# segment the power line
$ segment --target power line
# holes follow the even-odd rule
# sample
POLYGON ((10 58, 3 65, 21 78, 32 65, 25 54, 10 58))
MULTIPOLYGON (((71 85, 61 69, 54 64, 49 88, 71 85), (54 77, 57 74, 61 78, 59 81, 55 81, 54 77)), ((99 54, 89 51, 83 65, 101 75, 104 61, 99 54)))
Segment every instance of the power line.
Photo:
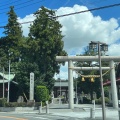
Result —
POLYGON ((62 6, 66 6, 70 1, 71 0, 67 0, 65 4, 62 6))
MULTIPOLYGON (((29 0, 25 2, 19 3, 19 4, 13 5, 13 6, 19 6, 30 2, 34 0, 29 0)), ((8 9, 8 7, 5 7, 5 8, 0 8, 0 10, 5 10, 5 9, 8 9)), ((19 0, 12 3, 18 2, 19 0)), ((10 5, 10 4, 7 4, 10 5)), ((12 6, 12 5, 11 6, 12 6)))
POLYGON ((56 16, 57 18, 62 17, 68 16, 76 14, 85 13, 86 12, 98 10, 103 9, 109 8, 117 6, 120 6, 120 3, 116 4, 114 4, 106 6, 104 6, 100 7, 87 10, 76 12, 62 15, 56 16))
POLYGON ((108 0, 98 0, 96 1, 91 2, 88 4, 100 3, 108 0))
POLYGON ((46 0, 41 0, 36 2, 35 2, 31 4, 26 5, 15 9, 16 10, 18 10, 22 8, 30 6, 34 4, 40 3, 41 2, 46 0))
POLYGON ((0 26, 0 28, 4 28, 6 26, 0 26))
MULTIPOLYGON (((24 5, 25 4, 31 1, 32 0, 28 0, 30 1, 25 2, 15 5, 12 6, 16 6, 23 5, 25 6, 23 6, 16 8, 15 9, 15 10, 19 10, 19 9, 27 7, 41 2, 46 0, 41 0, 36 2, 30 3, 32 4, 24 5)), ((1 12, 0 14, 3 14, 7 12, 5 12, 1 12)), ((5 9, 7 9, 6 7, 5 9)), ((0 8, 0 10, 1 10, 1 9, 0 8)))
POLYGON ((91 2, 87 1, 86 4, 84 0, 82 1, 81 1, 83 5, 87 5, 99 3, 107 1, 108 0, 96 0, 91 2))
MULTIPOLYGON (((92 11, 103 9, 109 8, 113 7, 120 6, 120 3, 116 4, 111 4, 113 5, 104 6, 100 7, 87 10, 76 12, 62 15, 56 16, 52 17, 54 16, 49 16, 52 18, 58 18, 72 15, 83 13, 87 12, 92 11)), ((26 21, 28 22, 18 23, 21 24, 25 24, 33 22, 34 21, 26 21)), ((0 28, 4 28, 6 26, 0 26, 0 28)))
POLYGON ((0 7, 11 5, 13 3, 20 2, 20 0, 15 0, 17 1, 12 2, 14 1, 10 2, 10 1, 6 3, 8 4, 4 4, 0 5, 0 7))
MULTIPOLYGON (((28 22, 18 23, 21 24, 27 24, 32 22, 34 21, 26 21, 28 22)), ((0 28, 4 28, 6 26, 0 26, 0 28)))
POLYGON ((1 0, 0 3, 0 5, 6 5, 7 2, 7 4, 10 3, 12 2, 9 0, 4 0, 4 2, 1 0))
MULTIPOLYGON (((18 8, 15 8, 16 11, 22 8, 24 8, 35 4, 39 3, 43 1, 44 1, 46 0, 41 0, 27 5, 22 6, 18 8)), ((2 23, 6 23, 8 21, 3 21, 5 22, 0 22, 0 25, 2 23)), ((6 13, 7 12, 3 12, 1 13, 0 14, 6 13)), ((26 2, 25 1, 25 3, 26 3, 26 2)))

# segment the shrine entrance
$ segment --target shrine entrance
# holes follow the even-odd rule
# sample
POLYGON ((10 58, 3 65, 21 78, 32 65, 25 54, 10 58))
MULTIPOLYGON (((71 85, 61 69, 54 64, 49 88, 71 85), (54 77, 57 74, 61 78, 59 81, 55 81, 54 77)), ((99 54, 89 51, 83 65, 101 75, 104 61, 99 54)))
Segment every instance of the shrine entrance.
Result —
MULTIPOLYGON (((73 90, 73 70, 86 70, 84 69, 88 70, 93 69, 99 70, 99 67, 74 67, 73 62, 76 61, 83 61, 81 62, 90 61, 99 61, 99 60, 98 56, 57 56, 56 59, 56 61, 61 61, 68 62, 68 91, 69 95, 68 93, 69 103, 69 108, 72 109, 74 108, 73 90)), ((107 70, 110 69, 110 78, 111 82, 112 96, 113 108, 118 108, 118 99, 117 94, 116 79, 115 73, 114 62, 118 62, 120 61, 120 57, 116 56, 101 56, 101 61, 108 61, 109 63, 109 67, 101 67, 102 70, 105 69, 107 70)))

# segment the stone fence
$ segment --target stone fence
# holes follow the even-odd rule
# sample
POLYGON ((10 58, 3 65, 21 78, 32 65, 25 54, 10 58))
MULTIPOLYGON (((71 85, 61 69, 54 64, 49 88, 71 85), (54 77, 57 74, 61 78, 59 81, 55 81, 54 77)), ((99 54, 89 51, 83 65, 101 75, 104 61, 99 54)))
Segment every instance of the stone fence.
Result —
POLYGON ((13 112, 11 111, 19 112, 23 112, 21 111, 27 112, 39 109, 36 107, 0 107, 0 112, 13 112))

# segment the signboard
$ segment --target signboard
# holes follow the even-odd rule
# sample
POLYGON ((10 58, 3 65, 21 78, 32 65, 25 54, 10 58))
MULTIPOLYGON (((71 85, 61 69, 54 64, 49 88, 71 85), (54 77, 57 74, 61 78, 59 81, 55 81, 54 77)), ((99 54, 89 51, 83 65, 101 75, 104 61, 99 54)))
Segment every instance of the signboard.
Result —
POLYGON ((29 98, 30 100, 34 100, 34 73, 30 73, 30 93, 29 98))

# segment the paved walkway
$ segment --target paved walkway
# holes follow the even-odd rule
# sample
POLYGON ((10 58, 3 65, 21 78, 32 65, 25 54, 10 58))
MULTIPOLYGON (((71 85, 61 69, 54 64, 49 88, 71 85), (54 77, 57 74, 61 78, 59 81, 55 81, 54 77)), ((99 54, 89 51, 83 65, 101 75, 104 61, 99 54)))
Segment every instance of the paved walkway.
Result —
MULTIPOLYGON (((50 106, 49 113, 53 114, 54 115, 65 116, 69 116, 74 118, 75 117, 79 118, 81 120, 102 120, 102 110, 101 105, 96 105, 95 114, 95 119, 91 119, 90 116, 90 108, 94 106, 92 105, 84 104, 80 104, 76 105, 75 103, 74 107, 75 105, 75 109, 73 110, 68 109, 68 105, 60 105, 56 104, 55 106, 55 104, 51 104, 50 106)), ((118 110, 112 109, 114 108, 106 107, 106 120, 119 120, 118 114, 118 110)))
MULTIPOLYGON (((96 108, 95 111, 95 119, 91 119, 90 116, 90 108, 94 107, 93 106, 92 104, 79 104, 75 105, 77 104, 73 105, 76 107, 73 110, 69 109, 68 110, 68 105, 66 104, 50 104, 49 107, 50 107, 49 112, 50 115, 61 116, 66 116, 71 117, 71 120, 102 120, 102 110, 101 105, 96 105, 95 108, 96 108)), ((104 120, 120 120, 118 114, 118 110, 114 109, 110 107, 106 107, 106 119, 104 120)), ((27 113, 38 114, 39 112, 39 110, 36 110, 32 111, 28 111, 30 112, 23 111, 15 112, 18 113, 27 113)), ((46 111, 44 107, 43 112, 42 114, 46 113, 46 111)), ((13 113, 12 111, 11 113, 13 113)))

